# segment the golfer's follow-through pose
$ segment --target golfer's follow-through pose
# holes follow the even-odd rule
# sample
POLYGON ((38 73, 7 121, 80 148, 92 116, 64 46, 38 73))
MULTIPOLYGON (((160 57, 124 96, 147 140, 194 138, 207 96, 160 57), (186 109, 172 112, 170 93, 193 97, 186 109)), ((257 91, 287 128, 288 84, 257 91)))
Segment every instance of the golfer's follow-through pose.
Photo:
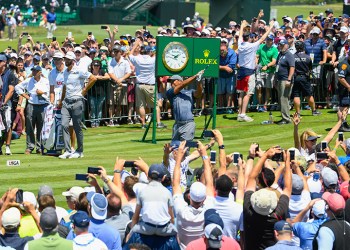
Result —
POLYGON ((167 96, 172 106, 175 122, 173 129, 172 140, 177 140, 181 141, 185 140, 189 141, 194 139, 195 129, 194 117, 192 112, 193 102, 193 97, 200 98, 202 94, 202 88, 201 77, 204 72, 204 69, 195 75, 185 80, 179 75, 174 75, 168 79, 171 81, 171 88, 167 92, 167 96), (196 80, 196 90, 193 89, 189 90, 183 89, 188 85, 194 82, 196 80))

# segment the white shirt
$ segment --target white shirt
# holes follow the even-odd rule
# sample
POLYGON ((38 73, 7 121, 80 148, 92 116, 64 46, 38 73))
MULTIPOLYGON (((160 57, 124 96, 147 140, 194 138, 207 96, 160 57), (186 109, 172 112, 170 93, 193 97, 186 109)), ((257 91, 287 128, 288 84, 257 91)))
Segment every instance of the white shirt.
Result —
POLYGON ((235 202, 233 196, 228 197, 224 197, 216 196, 214 209, 216 209, 222 219, 224 223, 224 227, 223 232, 224 230, 223 234, 234 239, 236 239, 237 235, 237 231, 239 230, 243 231, 243 205, 239 204, 235 202))
POLYGON ((192 241, 200 238, 204 233, 204 214, 206 210, 214 207, 215 200, 214 197, 207 197, 204 203, 204 206, 196 209, 186 203, 184 199, 182 194, 177 194, 173 196, 173 197, 176 216, 176 220, 179 240, 181 249, 186 249, 186 246, 192 241))
POLYGON ((90 77, 91 73, 86 71, 85 72, 80 70, 77 66, 73 66, 73 67, 69 72, 67 68, 64 72, 64 81, 63 83, 66 87, 65 99, 68 99, 82 97, 82 90, 85 86, 84 82, 90 77))
POLYGON ((260 44, 260 42, 258 41, 254 43, 247 42, 243 42, 241 39, 238 43, 238 55, 239 53, 238 62, 239 66, 242 67, 250 69, 255 69, 256 67, 256 63, 255 61, 256 57, 256 53, 259 48, 260 44))
POLYGON ((86 233, 88 234, 83 234, 76 236, 73 240, 73 249, 76 250, 106 250, 108 249, 105 243, 103 242, 99 239, 93 236, 92 233, 86 233))
POLYGON ((135 70, 137 83, 141 83, 153 85, 155 84, 155 57, 151 57, 148 55, 139 55, 137 56, 129 55, 130 60, 133 65, 135 66, 135 70))
POLYGON ((15 86, 15 90, 18 95, 21 95, 27 92, 28 92, 30 98, 28 102, 32 104, 38 105, 39 104, 48 104, 49 102, 49 82, 47 78, 42 77, 41 76, 39 81, 38 82, 33 78, 35 77, 31 77, 27 79, 20 83, 15 86), (40 96, 35 91, 40 90, 44 92, 44 94, 40 96))
POLYGON ((91 58, 87 56, 83 56, 80 60, 76 62, 76 65, 78 69, 84 72, 88 71, 89 69, 90 64, 92 63, 92 59, 91 58))
MULTIPOLYGON (((181 162, 180 171, 181 169, 180 182, 180 186, 186 188, 187 184, 186 173, 188 169, 189 163, 189 157, 187 157, 181 162)), ((169 164, 168 171, 170 172, 171 176, 172 180, 173 179, 174 167, 175 169, 176 162, 172 155, 171 157, 169 154, 169 164)))
MULTIPOLYGON (((291 195, 289 203, 289 210, 290 218, 291 220, 295 218, 300 211, 302 210, 308 205, 311 200, 310 192, 309 191, 303 190, 301 194, 302 195, 291 195)), ((311 213, 308 211, 302 220, 302 222, 306 222, 309 217, 309 213, 311 213)))
POLYGON ((131 73, 131 68, 129 62, 123 58, 120 59, 119 64, 114 57, 108 63, 108 73, 113 73, 117 78, 121 78, 123 77, 127 74, 131 73))
POLYGON ((57 70, 57 68, 52 69, 48 77, 50 85, 50 86, 54 86, 55 99, 54 104, 55 105, 57 105, 57 103, 61 98, 63 86, 64 80, 64 72, 66 68, 65 66, 64 68, 61 72, 57 70))

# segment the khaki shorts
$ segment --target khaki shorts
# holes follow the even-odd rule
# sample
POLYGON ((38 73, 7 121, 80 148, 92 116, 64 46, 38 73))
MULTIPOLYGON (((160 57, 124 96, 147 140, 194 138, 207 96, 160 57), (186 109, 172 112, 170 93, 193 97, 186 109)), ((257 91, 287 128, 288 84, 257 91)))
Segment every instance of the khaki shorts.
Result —
POLYGON ((127 97, 127 85, 120 87, 116 87, 111 84, 109 84, 108 89, 108 95, 107 93, 108 99, 108 104, 111 105, 126 105, 128 104, 127 97))
POLYGON ((154 97, 155 85, 149 85, 141 84, 137 84, 136 87, 136 107, 138 108, 143 107, 147 107, 152 108, 154 105, 154 97))

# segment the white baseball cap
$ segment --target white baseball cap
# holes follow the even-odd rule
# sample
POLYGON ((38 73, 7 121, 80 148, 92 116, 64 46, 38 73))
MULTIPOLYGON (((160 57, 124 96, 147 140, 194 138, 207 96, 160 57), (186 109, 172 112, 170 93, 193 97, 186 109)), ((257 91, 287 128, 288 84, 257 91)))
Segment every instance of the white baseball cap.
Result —
POLYGON ((205 200, 206 196, 206 187, 203 183, 199 182, 195 182, 191 185, 190 190, 190 198, 195 202, 201 202, 205 200))
POLYGON ((64 57, 65 58, 72 60, 75 60, 76 59, 75 55, 72 51, 68 51, 64 57))
POLYGON ((64 192, 62 192, 62 195, 68 197, 70 196, 71 197, 76 200, 78 200, 80 194, 85 192, 85 190, 81 187, 75 186, 71 188, 68 191, 64 192))

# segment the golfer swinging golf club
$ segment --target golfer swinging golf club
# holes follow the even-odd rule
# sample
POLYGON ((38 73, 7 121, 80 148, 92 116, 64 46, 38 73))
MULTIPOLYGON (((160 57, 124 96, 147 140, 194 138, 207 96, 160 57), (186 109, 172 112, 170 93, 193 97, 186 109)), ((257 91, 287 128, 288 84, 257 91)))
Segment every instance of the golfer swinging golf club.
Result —
POLYGON ((197 98, 201 98, 202 92, 202 86, 201 79, 204 72, 207 67, 203 70, 199 71, 196 75, 192 76, 185 80, 179 75, 174 75, 169 78, 171 84, 171 88, 167 92, 167 97, 171 104, 172 105, 175 122, 173 126, 172 140, 184 141, 182 140, 190 141, 194 139, 195 129, 194 117, 192 112, 193 102, 193 97, 197 98), (197 84, 196 90, 192 89, 190 90, 183 89, 188 85, 194 82, 195 80, 197 84))

